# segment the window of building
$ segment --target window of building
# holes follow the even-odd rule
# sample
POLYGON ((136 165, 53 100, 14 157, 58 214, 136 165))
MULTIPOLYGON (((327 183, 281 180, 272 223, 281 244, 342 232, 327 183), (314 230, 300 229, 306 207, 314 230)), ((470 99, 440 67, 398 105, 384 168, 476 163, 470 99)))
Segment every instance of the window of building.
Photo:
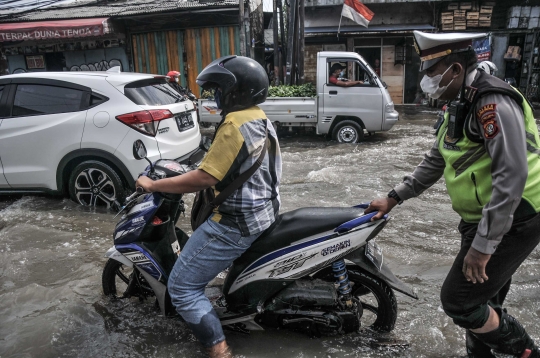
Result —
POLYGON ((12 116, 25 116, 49 114, 73 112, 80 111, 83 92, 79 90, 55 86, 32 84, 21 84, 17 86, 12 112, 12 116))

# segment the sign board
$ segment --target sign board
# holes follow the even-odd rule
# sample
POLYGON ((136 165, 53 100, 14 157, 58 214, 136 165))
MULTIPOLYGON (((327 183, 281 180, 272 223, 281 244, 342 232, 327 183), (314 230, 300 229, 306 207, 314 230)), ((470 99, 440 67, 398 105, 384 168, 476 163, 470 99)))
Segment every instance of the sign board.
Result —
POLYGON ((29 41, 58 39, 92 37, 99 36, 110 33, 108 22, 108 18, 92 18, 88 19, 60 20, 56 21, 27 22, 21 23, 8 23, 0 24, 0 42, 21 41, 29 41))
POLYGON ((491 49, 489 37, 485 37, 487 38, 479 39, 474 39, 473 42, 473 47, 476 53, 478 58, 478 62, 487 61, 485 60, 490 60, 491 56, 491 49))

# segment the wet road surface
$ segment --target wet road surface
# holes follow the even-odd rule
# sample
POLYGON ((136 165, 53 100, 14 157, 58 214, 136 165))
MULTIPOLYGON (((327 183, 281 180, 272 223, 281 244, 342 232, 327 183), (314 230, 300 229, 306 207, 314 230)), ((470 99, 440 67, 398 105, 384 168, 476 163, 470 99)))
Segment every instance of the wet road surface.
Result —
MULTIPOLYGON (((191 333, 178 318, 162 318, 153 306, 133 300, 111 301, 103 296, 101 288, 101 273, 106 260, 103 255, 112 245, 112 234, 116 221, 114 213, 80 207, 66 199, 44 196, 0 197, 0 357, 204 357, 203 351, 191 333)), ((399 278, 416 289, 420 299, 414 300, 397 292, 399 314, 395 330, 384 337, 408 342, 409 348, 384 348, 372 346, 374 336, 369 332, 313 339, 304 334, 277 330, 250 334, 226 333, 229 342, 237 356, 262 358, 353 357, 461 357, 465 355, 463 330, 456 327, 442 310, 439 299, 439 290, 459 248, 458 217, 451 209, 444 183, 440 181, 420 197, 408 201, 391 212, 392 220, 377 237, 385 256, 385 261, 399 278)), ((312 135, 281 138, 284 168, 281 188, 282 212, 308 206, 351 206, 384 195, 418 164, 434 140, 432 127, 437 113, 426 107, 401 107, 402 119, 391 131, 370 136, 359 145, 340 145, 312 135)), ((507 299, 507 310, 521 321, 535 340, 540 342, 540 284, 540 253, 536 249, 518 271, 507 299)), ((189 219, 181 217, 177 225, 189 231, 189 219)), ((189 208, 193 199, 190 195, 186 199, 189 208)))

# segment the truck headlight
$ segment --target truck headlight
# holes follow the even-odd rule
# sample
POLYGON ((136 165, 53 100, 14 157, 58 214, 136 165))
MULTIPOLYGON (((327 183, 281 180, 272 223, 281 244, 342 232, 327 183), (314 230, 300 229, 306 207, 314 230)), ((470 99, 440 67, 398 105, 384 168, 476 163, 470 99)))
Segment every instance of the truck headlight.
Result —
POLYGON ((385 112, 388 113, 392 113, 394 110, 394 103, 392 102, 390 102, 385 105, 385 112))

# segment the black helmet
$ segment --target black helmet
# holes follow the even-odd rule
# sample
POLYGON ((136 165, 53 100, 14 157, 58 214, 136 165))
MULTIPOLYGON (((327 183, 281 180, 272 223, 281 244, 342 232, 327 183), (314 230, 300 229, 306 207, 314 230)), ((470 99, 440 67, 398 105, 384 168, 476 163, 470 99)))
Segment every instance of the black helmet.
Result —
POLYGON ((209 90, 218 88, 221 89, 220 98, 221 108, 228 112, 242 110, 261 103, 265 101, 267 97, 269 84, 268 77, 263 67, 253 59, 246 57, 233 55, 223 57, 215 60, 205 67, 196 80, 197 84, 205 90, 209 90))

